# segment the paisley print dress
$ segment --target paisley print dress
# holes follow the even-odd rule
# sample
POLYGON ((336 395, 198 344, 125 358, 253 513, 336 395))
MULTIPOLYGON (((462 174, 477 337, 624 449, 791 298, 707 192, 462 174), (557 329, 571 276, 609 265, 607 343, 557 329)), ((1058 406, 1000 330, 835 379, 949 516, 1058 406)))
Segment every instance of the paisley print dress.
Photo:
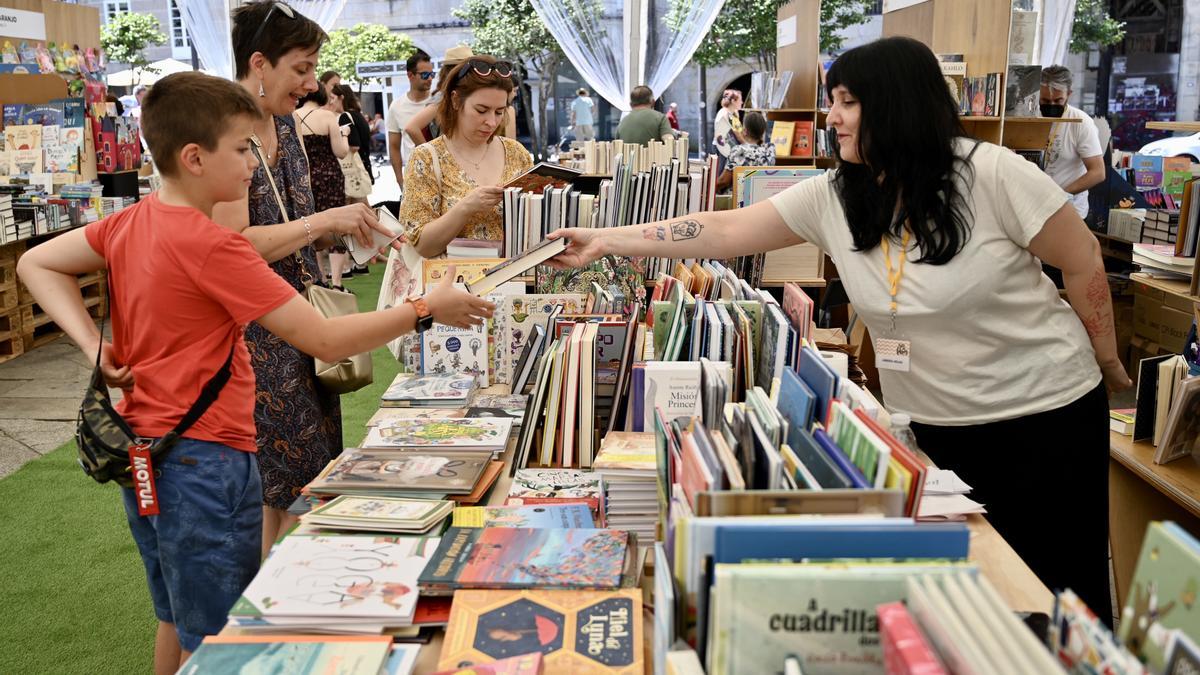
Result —
MULTIPOLYGON (((342 449, 342 428, 339 396, 323 389, 317 382, 313 358, 301 352, 256 323, 246 327, 245 338, 256 377, 255 421, 257 428, 258 463, 262 479, 264 505, 285 510, 299 495, 300 489, 314 478, 342 449)), ((277 164, 273 170, 263 165, 255 171, 250 188, 249 201, 250 227, 276 224, 314 213, 315 208, 308 164, 299 142, 292 115, 274 117, 279 141, 277 164), (266 173, 270 169, 289 213, 282 217, 266 173)), ((305 278, 320 279, 315 250, 307 245, 296 254, 270 264, 273 270, 299 291, 303 291, 305 278)))

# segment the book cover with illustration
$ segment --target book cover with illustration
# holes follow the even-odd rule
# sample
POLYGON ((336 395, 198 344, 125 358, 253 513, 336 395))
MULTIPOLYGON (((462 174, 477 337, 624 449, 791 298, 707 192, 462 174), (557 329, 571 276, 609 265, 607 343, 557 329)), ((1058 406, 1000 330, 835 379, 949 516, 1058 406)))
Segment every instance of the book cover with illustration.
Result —
POLYGON ((471 259, 449 258, 441 259, 425 259, 423 267, 423 280, 425 289, 432 289, 432 285, 439 283, 449 267, 454 265, 456 277, 454 283, 469 283, 483 278, 484 274, 487 270, 504 262, 502 258, 479 258, 471 259))
POLYGON ((469 528, 498 527, 537 529, 557 528, 594 529, 595 525, 590 511, 586 504, 578 504, 510 506, 485 506, 459 507, 454 510, 451 523, 453 527, 469 528))
POLYGON ((413 491, 461 494, 470 493, 492 459, 491 451, 470 452, 461 450, 446 454, 431 452, 405 452, 347 449, 320 475, 309 486, 316 493, 340 493, 369 490, 413 491))
POLYGON ((562 306, 562 314, 575 314, 583 311, 585 295, 580 293, 561 293, 557 294, 523 294, 504 296, 497 306, 494 316, 494 322, 496 339, 495 382, 511 384, 515 375, 513 371, 526 342, 532 334, 534 325, 540 325, 547 329, 548 335, 552 327, 545 324, 557 307, 562 306))
POLYGON ((571 469, 520 469, 515 474, 506 501, 507 505, 518 505, 552 503, 587 503, 594 514, 600 511, 603 502, 604 490, 602 478, 599 474, 571 469))
POLYGON ((621 585, 629 537, 625 531, 598 529, 545 529, 493 527, 485 528, 451 528, 444 533, 440 544, 420 578, 421 591, 435 595, 461 588, 543 588, 566 589, 617 588, 621 585))
POLYGON ((641 590, 630 589, 615 591, 509 591, 459 590, 456 595, 438 666, 442 668, 463 667, 527 653, 543 654, 546 673, 641 675, 644 671, 641 590))
POLYGON ((676 362, 654 361, 646 363, 645 372, 644 409, 634 413, 642 415, 644 420, 642 429, 653 429, 654 417, 655 408, 661 408, 665 417, 668 422, 678 417, 692 417, 701 415, 701 369, 699 361, 684 361, 676 362))
POLYGON ((450 501, 343 495, 315 508, 305 514, 304 519, 332 519, 348 521, 382 522, 403 521, 423 522, 436 518, 443 517, 453 510, 453 503, 450 501))
POLYGON ((440 542, 437 537, 369 536, 293 536, 286 537, 275 544, 258 573, 231 610, 230 617, 269 618, 274 617, 368 618, 385 620, 389 625, 404 626, 410 622, 416 606, 418 577, 440 542))
POLYGON ((482 324, 469 328, 461 328, 443 324, 435 323, 421 335, 421 370, 424 375, 457 374, 466 374, 475 377, 477 386, 485 389, 489 384, 488 336, 486 324, 482 324))
POLYGON ((869 564, 717 564, 710 608, 709 673, 773 673, 790 653, 805 655, 805 672, 820 675, 866 675, 885 671, 876 606, 907 599, 906 579, 913 575, 958 573, 971 567, 961 564, 873 563, 869 564))
POLYGON ((460 665, 447 670, 439 671, 433 675, 543 675, 543 655, 539 651, 488 663, 480 664, 460 665))
POLYGON ((511 433, 513 422, 511 418, 453 418, 447 419, 397 419, 385 420, 369 430, 366 438, 362 444, 364 448, 379 449, 427 448, 446 449, 503 449, 511 433))
POLYGON ((381 406, 386 407, 428 406, 435 407, 464 407, 476 387, 476 378, 469 374, 452 373, 425 375, 415 375, 407 373, 400 373, 381 397, 381 406))
POLYGON ((387 660, 391 650, 392 638, 388 636, 226 635, 207 636, 179 671, 180 675, 225 675, 231 673, 262 673, 283 672, 297 674, 348 675, 378 672, 387 660))
POLYGON ((623 432, 615 431, 607 434, 602 441, 600 451, 593 464, 593 469, 597 471, 610 470, 627 470, 653 472, 657 465, 655 434, 651 432, 623 432))
POLYGON ((1173 522, 1152 522, 1148 528, 1119 624, 1120 642, 1146 663, 1152 672, 1163 672, 1167 661, 1167 649, 1172 633, 1179 630, 1194 640, 1200 640, 1200 607, 1196 601, 1200 590, 1200 542, 1173 522))

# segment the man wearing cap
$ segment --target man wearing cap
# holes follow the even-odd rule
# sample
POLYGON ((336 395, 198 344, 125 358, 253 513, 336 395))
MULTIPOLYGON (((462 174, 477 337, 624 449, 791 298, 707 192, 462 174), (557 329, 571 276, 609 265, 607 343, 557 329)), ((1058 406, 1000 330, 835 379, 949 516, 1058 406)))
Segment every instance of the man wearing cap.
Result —
POLYGON ((406 62, 406 72, 409 84, 409 91, 391 103, 387 116, 387 130, 389 159, 399 186, 404 189, 403 166, 415 146, 412 139, 403 133, 405 125, 419 112, 429 105, 433 97, 430 95, 434 74, 431 58, 426 52, 418 49, 406 62))

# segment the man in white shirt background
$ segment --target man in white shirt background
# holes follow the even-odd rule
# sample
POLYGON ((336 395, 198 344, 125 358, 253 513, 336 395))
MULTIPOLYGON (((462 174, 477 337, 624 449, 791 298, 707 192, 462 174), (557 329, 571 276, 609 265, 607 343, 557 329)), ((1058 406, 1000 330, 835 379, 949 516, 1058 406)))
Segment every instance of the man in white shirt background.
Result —
POLYGON ((430 92, 435 75, 430 55, 418 49, 406 62, 406 71, 409 84, 409 91, 399 97, 390 105, 387 116, 388 155, 398 184, 402 190, 404 185, 403 167, 415 146, 413 142, 403 131, 410 119, 433 101, 430 92))
POLYGON ((577 96, 570 105, 570 123, 575 129, 576 141, 586 141, 595 139, 594 122, 594 105, 586 88, 580 88, 577 92, 577 96))
POLYGON ((1067 103, 1071 93, 1072 80, 1071 71, 1059 64, 1042 69, 1040 101, 1042 117, 1079 119, 1078 122, 1053 124, 1046 146, 1044 170, 1062 189, 1071 195, 1073 205, 1081 218, 1088 216, 1088 190, 1104 181, 1106 176, 1103 160, 1103 149, 1100 144, 1096 125, 1089 115, 1067 103))

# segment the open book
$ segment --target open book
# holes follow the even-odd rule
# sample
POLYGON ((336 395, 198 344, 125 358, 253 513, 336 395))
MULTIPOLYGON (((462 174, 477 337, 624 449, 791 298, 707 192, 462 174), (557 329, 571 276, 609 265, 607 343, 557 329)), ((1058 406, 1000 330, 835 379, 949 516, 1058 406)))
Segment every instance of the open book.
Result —
POLYGON ((580 170, 556 164, 541 162, 501 187, 506 188, 519 187, 525 192, 535 192, 540 193, 548 184, 556 188, 567 187, 582 174, 580 170))

